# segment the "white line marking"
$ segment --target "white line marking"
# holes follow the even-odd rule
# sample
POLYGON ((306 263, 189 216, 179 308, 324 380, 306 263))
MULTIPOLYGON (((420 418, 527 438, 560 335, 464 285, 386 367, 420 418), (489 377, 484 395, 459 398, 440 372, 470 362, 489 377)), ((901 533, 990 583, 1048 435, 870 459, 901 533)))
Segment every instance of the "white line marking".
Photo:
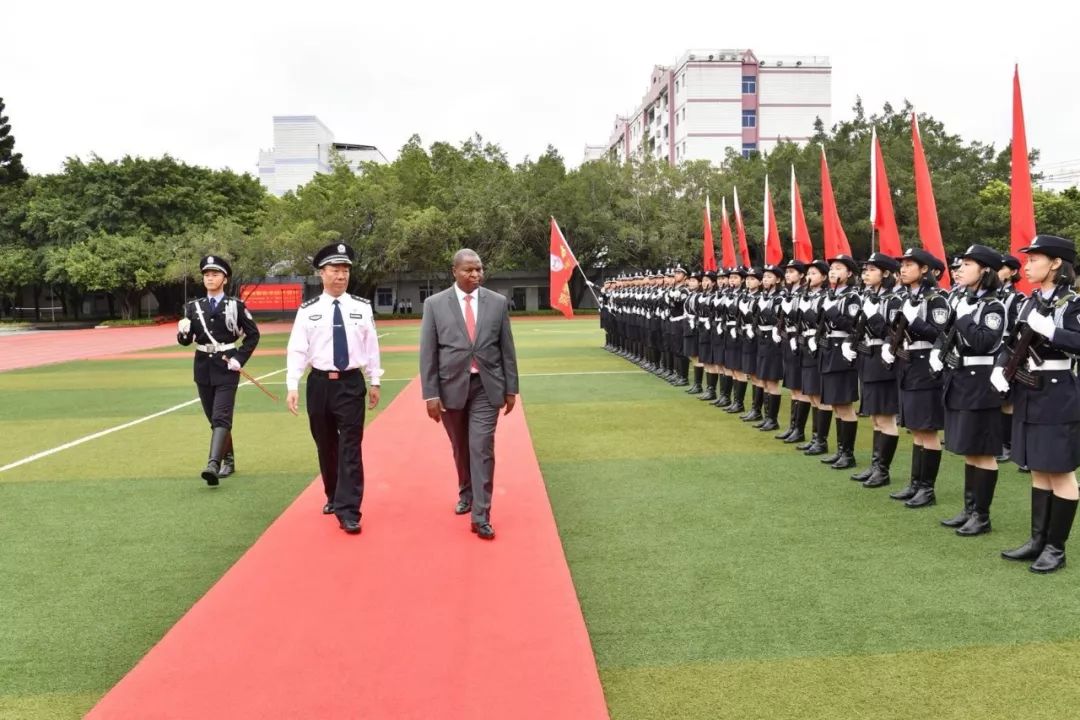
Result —
MULTIPOLYGON (((118 431, 126 429, 170 413, 199 402, 199 397, 141 418, 101 431, 83 437, 48 450, 43 451, 0 467, 0 473, 7 471, 71 448, 118 431)), ((261 376, 255 379, 259 380, 285 372, 285 368, 261 376)), ((240 383, 240 387, 252 385, 247 381, 240 383)))

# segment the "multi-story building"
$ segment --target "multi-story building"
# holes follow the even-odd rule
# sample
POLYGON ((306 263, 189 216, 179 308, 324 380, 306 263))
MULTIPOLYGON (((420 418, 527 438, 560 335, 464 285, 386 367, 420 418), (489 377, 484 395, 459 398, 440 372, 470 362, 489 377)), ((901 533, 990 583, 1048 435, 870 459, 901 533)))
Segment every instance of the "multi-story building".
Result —
POLYGON ((607 144, 607 156, 616 160, 656 158, 675 164, 690 160, 708 160, 716 164, 722 163, 729 148, 744 155, 755 151, 768 152, 781 140, 804 142, 813 136, 815 119, 820 118, 827 128, 831 123, 831 64, 826 56, 779 56, 759 59, 751 50, 688 50, 673 67, 654 66, 648 90, 637 108, 629 115, 617 116, 607 144))
POLYGON ((274 147, 270 150, 260 150, 258 164, 260 181, 272 193, 279 196, 309 182, 316 173, 325 173, 330 171, 333 158, 338 158, 358 172, 363 162, 387 163, 386 159, 376 146, 335 142, 333 132, 314 115, 302 116, 273 116, 274 147))

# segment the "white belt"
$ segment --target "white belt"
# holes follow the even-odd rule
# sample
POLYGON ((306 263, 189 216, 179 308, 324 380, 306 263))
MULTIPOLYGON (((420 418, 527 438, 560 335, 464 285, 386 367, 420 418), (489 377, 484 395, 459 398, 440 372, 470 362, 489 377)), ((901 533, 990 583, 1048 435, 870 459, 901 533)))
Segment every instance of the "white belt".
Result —
POLYGON ((802 334, 803 336, 808 338, 811 337, 815 336, 818 332, 815 330, 804 330, 802 334))
POLYGON ((236 343, 229 343, 225 344, 207 345, 195 344, 196 350, 206 353, 212 353, 221 352, 227 350, 236 349, 236 343))
POLYGON ((868 347, 873 347, 880 346, 884 345, 884 340, 876 338, 874 339, 867 339, 864 344, 868 347))
POLYGON ((1041 371, 1068 371, 1072 369, 1072 359, 1055 359, 1047 360, 1039 364, 1034 363, 1030 358, 1028 361, 1028 367, 1030 371, 1038 372, 1041 371))
POLYGON ((909 350, 929 350, 933 348, 933 343, 926 341, 917 341, 909 344, 907 348, 909 350))
POLYGON ((758 327, 759 331, 769 331, 774 329, 776 327, 773 325, 759 325, 758 327))
POLYGON ((726 321, 725 324, 727 326, 735 326, 737 323, 737 321, 726 321))
POLYGON ((833 338, 847 338, 849 335, 849 333, 845 331, 839 331, 835 330, 828 333, 828 337, 833 338))
POLYGON ((680 316, 668 318, 672 321, 678 321, 683 319, 687 316, 685 315, 680 315, 680 316))
POLYGON ((962 364, 965 366, 989 366, 994 364, 995 357, 991 356, 966 356, 962 358, 962 364))

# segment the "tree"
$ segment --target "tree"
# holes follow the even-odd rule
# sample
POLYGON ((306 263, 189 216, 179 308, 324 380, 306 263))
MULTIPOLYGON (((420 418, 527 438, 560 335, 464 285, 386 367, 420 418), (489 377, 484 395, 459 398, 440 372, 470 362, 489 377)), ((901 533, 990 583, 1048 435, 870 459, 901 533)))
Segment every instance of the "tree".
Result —
POLYGON ((22 163, 22 153, 14 153, 15 138, 11 134, 11 127, 4 113, 5 104, 2 97, 0 97, 0 185, 20 183, 28 177, 22 163))

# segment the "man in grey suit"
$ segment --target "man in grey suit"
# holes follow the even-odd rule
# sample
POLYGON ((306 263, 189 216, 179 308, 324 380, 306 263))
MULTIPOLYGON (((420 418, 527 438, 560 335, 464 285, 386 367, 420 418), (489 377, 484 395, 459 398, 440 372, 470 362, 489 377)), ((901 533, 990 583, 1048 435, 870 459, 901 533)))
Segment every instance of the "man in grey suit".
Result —
POLYGON ((423 394, 428 416, 444 425, 452 447, 458 478, 458 501, 454 512, 460 515, 471 511, 471 531, 488 541, 496 536, 490 522, 494 467, 494 436, 500 407, 507 415, 514 408, 519 390, 516 357, 506 300, 501 294, 482 288, 483 266, 480 257, 473 250, 463 249, 455 253, 452 269, 456 284, 424 301, 420 345, 420 370, 423 394))

